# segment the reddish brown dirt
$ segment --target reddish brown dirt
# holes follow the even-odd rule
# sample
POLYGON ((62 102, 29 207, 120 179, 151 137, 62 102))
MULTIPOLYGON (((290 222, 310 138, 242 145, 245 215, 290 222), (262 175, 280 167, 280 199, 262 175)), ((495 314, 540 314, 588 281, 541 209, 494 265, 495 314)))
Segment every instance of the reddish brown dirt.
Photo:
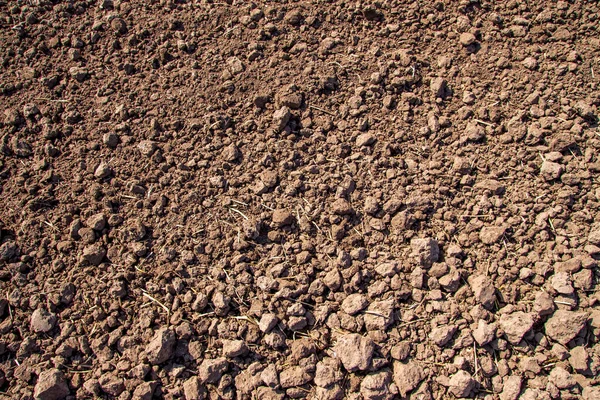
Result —
POLYGON ((600 251, 600 172, 598 115, 600 67, 599 6, 596 2, 486 1, 271 2, 156 0, 0 1, 0 230, 0 395, 7 398, 230 399, 366 399, 471 397, 489 399, 600 399, 600 295, 597 286, 600 251))

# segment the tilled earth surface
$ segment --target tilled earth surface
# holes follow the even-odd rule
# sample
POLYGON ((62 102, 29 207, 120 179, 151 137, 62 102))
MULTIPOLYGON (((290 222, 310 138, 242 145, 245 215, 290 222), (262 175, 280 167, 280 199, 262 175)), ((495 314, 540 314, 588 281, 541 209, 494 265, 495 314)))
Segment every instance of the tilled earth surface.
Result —
POLYGON ((598 120, 600 65, 599 4, 580 1, 388 1, 224 2, 172 0, 34 1, 0 1, 0 228, 0 395, 9 398, 202 399, 363 399, 475 397, 489 399, 600 399, 600 293, 597 288, 600 251, 600 133, 598 120))

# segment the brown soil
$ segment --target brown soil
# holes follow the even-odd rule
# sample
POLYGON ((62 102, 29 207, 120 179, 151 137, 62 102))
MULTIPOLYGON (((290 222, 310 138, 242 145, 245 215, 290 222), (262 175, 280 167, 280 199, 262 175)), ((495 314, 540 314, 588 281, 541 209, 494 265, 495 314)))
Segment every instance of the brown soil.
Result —
POLYGON ((600 399, 600 294, 598 290, 600 247, 600 131, 597 124, 600 101, 600 7, 595 1, 497 1, 260 2, 188 0, 14 1, 0 1, 0 231, 0 396, 17 399, 199 399, 366 399, 466 397, 504 399, 600 399))

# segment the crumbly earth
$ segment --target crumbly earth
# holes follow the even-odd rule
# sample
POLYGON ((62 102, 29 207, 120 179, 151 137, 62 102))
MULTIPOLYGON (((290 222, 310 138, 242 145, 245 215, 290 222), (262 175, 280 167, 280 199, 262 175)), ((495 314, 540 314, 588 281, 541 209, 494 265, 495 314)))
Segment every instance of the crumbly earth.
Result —
POLYGON ((440 398, 523 399, 600 399, 600 293, 597 286, 600 251, 600 131, 597 124, 600 101, 600 7, 596 1, 358 1, 122 0, 0 1, 0 396, 13 399, 345 399, 440 398))

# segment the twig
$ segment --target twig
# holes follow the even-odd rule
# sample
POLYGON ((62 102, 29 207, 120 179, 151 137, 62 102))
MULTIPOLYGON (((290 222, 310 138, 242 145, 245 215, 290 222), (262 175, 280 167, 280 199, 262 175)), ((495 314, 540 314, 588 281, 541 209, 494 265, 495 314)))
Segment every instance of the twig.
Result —
POLYGON ((166 311, 168 315, 170 315, 170 311, 168 307, 167 307, 162 303, 147 293, 148 292, 143 291, 143 296, 147 297, 147 298, 156 303, 166 311))
POLYGON ((237 209, 236 209, 232 207, 230 207, 229 210, 233 211, 241 215, 245 220, 249 220, 249 218, 243 213, 237 209))
POLYGON ((487 126, 494 127, 494 125, 478 119, 473 119, 474 121, 482 124, 487 126))
POLYGON ((337 115, 333 113, 322 108, 316 106, 310 105, 309 104, 309 108, 315 109, 325 113, 332 116, 336 116, 337 115))

